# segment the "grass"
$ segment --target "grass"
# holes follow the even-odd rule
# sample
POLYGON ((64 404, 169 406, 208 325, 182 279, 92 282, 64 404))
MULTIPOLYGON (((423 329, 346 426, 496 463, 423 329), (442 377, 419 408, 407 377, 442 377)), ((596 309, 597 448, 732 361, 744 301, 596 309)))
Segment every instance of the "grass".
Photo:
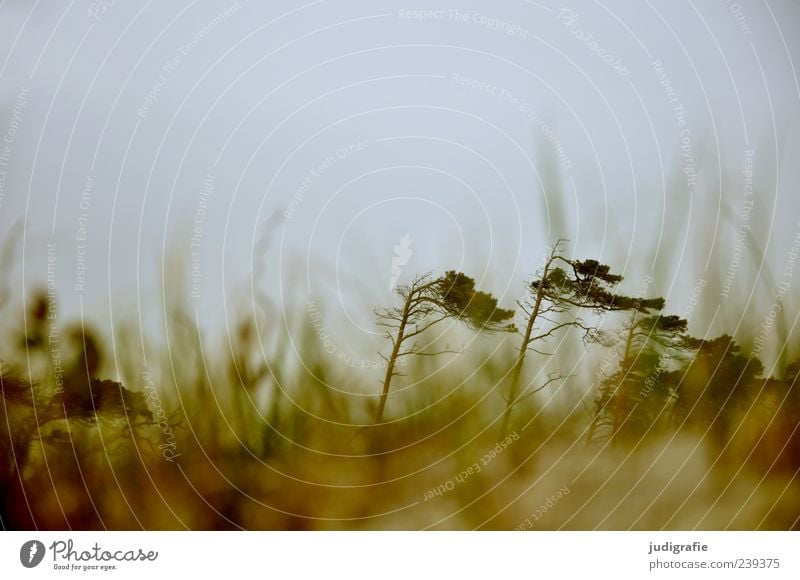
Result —
MULTIPOLYGON (((462 353, 443 357, 407 357, 385 405, 384 424, 374 425, 382 371, 358 369, 327 352, 307 312, 280 312, 260 293, 255 310, 240 313, 222 336, 203 336, 177 284, 167 294, 163 333, 145 341, 133 326, 119 325, 113 338, 80 324, 58 325, 59 361, 54 360, 48 315, 54 307, 46 294, 30 296, 24 318, 4 317, 0 409, 0 520, 4 529, 773 529, 800 529, 800 385, 792 291, 764 334, 761 330, 779 285, 762 271, 749 271, 744 262, 736 276, 758 279, 756 297, 733 294, 721 304, 717 299, 728 264, 718 251, 703 274, 704 286, 693 316, 722 323, 735 339, 673 357, 642 350, 631 365, 622 365, 620 350, 598 344, 583 348, 570 332, 551 343, 553 356, 530 355, 522 378, 525 385, 542 384, 556 367, 568 376, 515 405, 506 431, 501 425, 519 344, 508 334, 476 337, 462 353)), ((548 206, 561 230, 568 228, 558 194, 548 206)), ((626 314, 603 317, 606 332, 623 330, 626 314)), ((454 331, 438 336, 430 347, 465 338, 454 331)), ((9 273, 7 255, 0 270, 9 273)))

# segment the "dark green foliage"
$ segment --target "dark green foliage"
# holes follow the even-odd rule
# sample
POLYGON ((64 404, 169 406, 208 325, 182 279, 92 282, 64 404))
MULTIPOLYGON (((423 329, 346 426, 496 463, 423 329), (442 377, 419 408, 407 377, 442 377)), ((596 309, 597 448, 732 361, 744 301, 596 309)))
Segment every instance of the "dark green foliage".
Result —
POLYGON ((132 421, 139 419, 152 421, 152 414, 147 405, 144 396, 141 392, 130 391, 121 384, 116 381, 92 379, 82 391, 63 391, 53 396, 45 410, 43 417, 47 420, 59 419, 90 420, 101 418, 106 418, 110 419, 127 417, 132 421))
POLYGON ((507 323, 514 315, 514 311, 498 308, 498 301, 491 294, 475 289, 475 280, 462 273, 451 270, 437 280, 436 293, 436 298, 444 311, 457 318, 475 330, 494 331, 500 330, 509 331, 515 328, 507 323))
POLYGON ((688 322, 675 315, 656 315, 642 318, 639 327, 642 333, 649 336, 652 335, 655 339, 659 334, 672 335, 678 335, 687 331, 688 322))
MULTIPOLYGON (((783 386, 781 394, 781 401, 783 406, 794 424, 800 425, 800 358, 787 366, 784 373, 784 378, 781 384, 783 386)), ((797 439, 800 440, 800 427, 798 427, 797 439)), ((800 462, 800 454, 798 454, 798 462, 800 462)))
POLYGON ((34 400, 35 392, 33 386, 22 380, 12 376, 6 376, 0 375, 0 395, 2 395, 2 401, 19 405, 25 405, 30 407, 34 407, 34 400))
POLYGON ((73 327, 65 333, 64 342, 76 355, 72 360, 60 362, 56 381, 56 372, 52 365, 50 339, 57 340, 56 344, 61 344, 62 336, 49 325, 55 312, 48 296, 40 293, 33 296, 26 318, 26 325, 17 343, 28 361, 35 357, 47 362, 48 374, 41 383, 31 382, 21 378, 7 367, 0 368, 0 413, 7 427, 0 431, 0 517, 9 509, 10 482, 19 481, 30 459, 32 448, 37 445, 41 448, 48 446, 69 445, 71 455, 77 455, 76 442, 102 424, 110 426, 112 434, 126 434, 130 429, 153 423, 153 417, 143 393, 131 391, 118 382, 94 378, 101 364, 102 353, 96 335, 86 327, 73 327))
POLYGON ((35 349, 45 347, 48 328, 48 319, 50 312, 47 295, 42 291, 38 291, 31 296, 27 315, 26 319, 27 327, 21 337, 21 344, 23 348, 28 348, 35 349))
POLYGON ((701 341, 686 334, 688 324, 686 320, 674 315, 659 315, 641 316, 635 313, 624 331, 626 338, 625 360, 622 361, 622 366, 627 367, 630 357, 640 355, 643 351, 650 350, 660 353, 664 357, 678 357, 684 355, 686 350, 698 348, 701 341))
POLYGON ((800 395, 800 358, 786 366, 784 373, 784 382, 791 393, 795 396, 800 395))
POLYGON ((594 416, 589 436, 589 440, 600 434, 619 440, 635 441, 646 435, 660 433, 665 426, 665 410, 671 407, 673 396, 671 387, 664 379, 667 361, 682 356, 686 350, 696 346, 697 341, 685 334, 689 323, 675 315, 644 315, 634 310, 627 325, 623 328, 620 341, 623 345, 618 370, 603 380, 595 398, 594 416))
POLYGON ((782 380, 772 379, 765 382, 762 400, 766 399, 769 412, 758 430, 758 440, 753 455, 765 471, 782 472, 793 477, 800 471, 800 359, 788 364, 784 371, 782 380))
POLYGON ((665 302, 663 298, 642 299, 617 294, 613 291, 615 286, 622 281, 623 276, 610 274, 608 265, 603 265, 594 260, 576 261, 563 260, 572 266, 571 273, 559 266, 549 270, 544 280, 534 280, 530 285, 531 293, 538 293, 541 284, 541 292, 547 299, 557 303, 599 311, 619 311, 634 310, 642 312, 663 309, 665 302))
POLYGON ((712 436, 718 443, 726 440, 736 419, 748 410, 762 382, 759 378, 763 372, 763 366, 759 360, 746 355, 730 336, 723 335, 715 339, 700 341, 694 357, 684 368, 670 373, 668 379, 672 382, 676 398, 674 418, 677 427, 693 429, 712 436))
POLYGON ((651 350, 642 353, 631 362, 624 371, 620 370, 602 382, 595 401, 596 417, 593 423, 593 436, 601 435, 618 442, 636 443, 645 437, 661 436, 667 425, 672 394, 669 384, 662 379, 665 372, 661 356, 651 350))
POLYGON ((610 274, 610 266, 601 264, 596 260, 589 259, 582 261, 574 261, 573 266, 577 277, 592 278, 602 280, 610 284, 617 284, 623 280, 623 276, 610 274))

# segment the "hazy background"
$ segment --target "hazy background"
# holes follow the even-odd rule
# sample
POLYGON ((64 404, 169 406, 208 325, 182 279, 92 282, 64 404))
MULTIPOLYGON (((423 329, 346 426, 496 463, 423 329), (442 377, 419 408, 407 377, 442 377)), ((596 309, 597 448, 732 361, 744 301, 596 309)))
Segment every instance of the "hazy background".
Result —
MULTIPOLYGON (((205 329, 220 328, 236 313, 255 310, 254 289, 270 297, 276 310, 307 318, 317 308, 336 351, 375 361, 374 307, 391 302, 392 259, 404 235, 413 239, 400 282, 417 272, 460 267, 512 306, 555 238, 569 238, 572 255, 602 259, 627 276, 624 290, 634 293, 651 274, 648 292, 666 294, 668 310, 690 317, 690 331, 698 336, 758 331, 740 328, 740 319, 765 316, 789 260, 792 240, 800 230, 798 122, 800 92, 794 63, 800 54, 800 6, 794 1, 615 2, 425 2, 430 18, 408 15, 423 3, 366 2, 164 2, 0 2, 0 137, 8 155, 0 197, 0 234, 7 235, 17 223, 25 231, 6 277, 18 317, 24 294, 47 284, 48 244, 55 244, 55 281, 62 319, 83 315, 107 334, 122 320, 157 334, 164 317, 164 280, 184 282, 179 290, 205 329), (727 297, 716 290, 697 293, 698 281, 723 280, 733 271, 727 297)), ((795 287, 786 305, 797 305, 795 287)))

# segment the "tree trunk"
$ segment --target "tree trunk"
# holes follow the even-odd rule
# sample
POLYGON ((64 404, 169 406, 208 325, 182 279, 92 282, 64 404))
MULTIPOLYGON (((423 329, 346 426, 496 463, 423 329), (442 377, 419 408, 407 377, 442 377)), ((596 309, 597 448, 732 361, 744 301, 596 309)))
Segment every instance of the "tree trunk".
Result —
POLYGON ((524 362, 531 339, 532 332, 541 307, 541 303, 543 299, 543 286, 547 277, 549 268, 552 261, 552 257, 546 264, 537 289, 537 293, 535 303, 527 324, 525 332, 512 373, 510 391, 502 421, 501 430, 502 437, 507 434, 510 423, 510 419, 513 407, 519 394, 519 389, 522 371, 524 362))
MULTIPOLYGON (((593 441, 602 412, 607 411, 606 407, 612 406, 613 399, 620 396, 618 381, 617 390, 611 394, 603 406, 596 408, 594 418, 593 416, 587 435, 586 444, 587 448, 593 441)), ((624 352, 620 364, 620 370, 619 375, 621 381, 628 371, 628 362, 636 327, 634 319, 632 320, 630 329, 627 337, 624 352)), ((612 437, 617 433, 617 422, 616 411, 612 411, 613 418, 612 421, 612 437)))
POLYGON ((620 375, 613 395, 615 400, 612 409, 613 416, 611 438, 616 438, 622 427, 623 421, 627 418, 625 401, 624 399, 626 395, 625 391, 627 374, 631 371, 632 365, 630 361, 631 350, 636 328, 636 324, 632 322, 627 338, 624 352, 620 367, 620 375))
POLYGON ((375 419, 376 424, 381 423, 390 388, 392 378, 394 375, 394 371, 402 343, 414 294, 414 290, 410 290, 405 303, 397 335, 395 339, 392 351, 387 363, 387 369, 383 383, 383 387, 375 419))

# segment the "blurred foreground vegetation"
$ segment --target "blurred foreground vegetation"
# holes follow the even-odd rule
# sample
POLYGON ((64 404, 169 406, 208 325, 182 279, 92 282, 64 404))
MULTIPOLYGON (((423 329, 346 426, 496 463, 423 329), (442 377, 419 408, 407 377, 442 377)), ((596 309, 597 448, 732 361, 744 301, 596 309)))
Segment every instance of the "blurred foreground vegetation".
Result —
MULTIPOLYGON (((9 316, 0 371, 4 427, 0 434, 0 518, 5 529, 714 529, 800 529, 800 362, 799 353, 783 353, 788 363, 770 376, 756 355, 726 335, 703 339, 688 336, 685 321, 660 311, 664 300, 627 304, 615 320, 615 329, 587 333, 603 360, 582 373, 587 383, 576 393, 565 373, 551 380, 546 354, 528 361, 520 394, 509 394, 521 357, 510 333, 472 345, 443 365, 439 357, 407 356, 397 388, 389 394, 385 422, 373 423, 379 386, 341 390, 362 381, 358 370, 331 360, 308 325, 297 342, 276 334, 274 321, 244 315, 222 342, 205 340, 186 312, 172 304, 168 344, 156 349, 125 329, 108 338, 82 325, 56 325, 54 298, 43 293, 29 297, 24 321, 9 316)), ((570 282, 570 303, 554 309, 554 329, 589 290, 579 280, 570 282)), ((555 288, 548 297, 565 296, 563 270, 552 279, 537 279, 531 288, 555 288)), ((572 316, 582 330, 589 323, 572 316)))

